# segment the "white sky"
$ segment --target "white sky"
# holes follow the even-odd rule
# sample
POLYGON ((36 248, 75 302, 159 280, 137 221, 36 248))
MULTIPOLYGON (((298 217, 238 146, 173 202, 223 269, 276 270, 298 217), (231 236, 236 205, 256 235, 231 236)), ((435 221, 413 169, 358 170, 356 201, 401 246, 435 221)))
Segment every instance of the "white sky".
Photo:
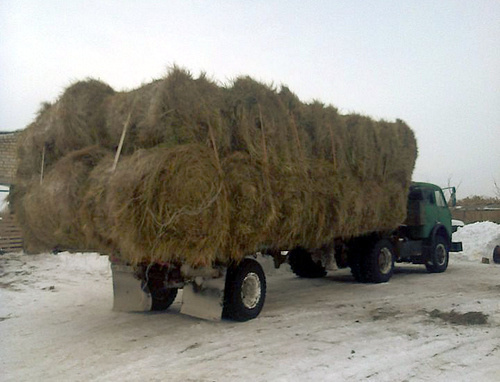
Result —
POLYGON ((433 182, 443 186, 450 182, 459 185, 459 198, 474 194, 494 196, 494 178, 500 186, 500 0, 451 1, 369 0, 323 1, 290 0, 220 1, 185 1, 1 0, 0 8, 0 131, 22 129, 31 122, 42 101, 53 101, 73 81, 89 77, 101 79, 117 90, 131 89, 164 75, 169 65, 176 64, 190 70, 196 75, 205 70, 214 79, 225 82, 241 74, 247 74, 259 80, 286 85, 305 102, 317 99, 335 106, 342 112, 357 112, 377 118, 405 120, 416 132, 420 152, 413 179, 433 182))

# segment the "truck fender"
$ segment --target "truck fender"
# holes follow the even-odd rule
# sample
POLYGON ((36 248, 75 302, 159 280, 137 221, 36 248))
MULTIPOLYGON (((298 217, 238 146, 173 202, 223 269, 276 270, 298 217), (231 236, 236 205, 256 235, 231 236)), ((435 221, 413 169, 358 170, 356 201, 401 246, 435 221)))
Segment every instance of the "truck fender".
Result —
POLYGON ((424 240, 422 251, 426 256, 430 256, 433 250, 434 244, 436 241, 436 236, 440 236, 444 238, 448 247, 448 251, 451 247, 451 239, 444 225, 440 223, 436 223, 431 232, 426 240, 424 240))
POLYGON ((438 235, 444 238, 450 248, 451 244, 451 238, 447 231, 445 226, 441 223, 437 223, 433 228, 429 236, 428 240, 428 244, 431 246, 435 239, 438 235))

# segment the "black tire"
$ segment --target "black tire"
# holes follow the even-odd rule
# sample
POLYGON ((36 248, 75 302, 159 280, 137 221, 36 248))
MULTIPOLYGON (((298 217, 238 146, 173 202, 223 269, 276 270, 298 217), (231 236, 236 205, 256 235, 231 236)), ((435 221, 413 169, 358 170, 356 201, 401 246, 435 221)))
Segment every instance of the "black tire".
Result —
POLYGON ((366 251, 366 243, 361 240, 357 240, 359 241, 349 243, 348 260, 348 266, 350 267, 351 273, 357 282, 365 282, 364 274, 362 270, 361 265, 362 258, 366 251))
POLYGON ((436 236, 432 242, 428 253, 425 265, 429 273, 441 273, 447 270, 449 259, 449 245, 447 240, 441 236, 436 236))
POLYGON ((289 252, 288 257, 288 261, 290 265, 293 272, 298 276, 304 278, 319 278, 324 277, 327 273, 325 268, 319 263, 314 262, 311 256, 311 253, 306 250, 302 248, 296 248, 289 252))
POLYGON ((381 283, 389 281, 393 274, 394 268, 394 249, 392 243, 386 239, 381 239, 374 243, 369 250, 362 258, 361 264, 360 264, 362 275, 364 282, 375 283, 381 283))
POLYGON ((497 264, 500 264, 500 246, 498 245, 494 248, 493 255, 493 262, 497 264))
POLYGON ((177 296, 178 290, 177 288, 160 288, 150 292, 152 299, 152 305, 151 310, 156 311, 162 311, 168 309, 172 304, 177 296))
POLYGON ((223 317, 237 321, 245 321, 256 318, 262 310, 265 301, 266 291, 266 281, 263 269, 257 261, 250 259, 245 259, 236 266, 230 267, 227 272, 225 289, 223 313, 223 317))
POLYGON ((178 290, 177 288, 166 288, 164 284, 165 279, 165 275, 166 269, 156 265, 145 271, 147 274, 147 289, 150 294, 152 299, 152 303, 151 310, 156 311, 162 311, 168 309, 172 304, 177 296, 178 290))

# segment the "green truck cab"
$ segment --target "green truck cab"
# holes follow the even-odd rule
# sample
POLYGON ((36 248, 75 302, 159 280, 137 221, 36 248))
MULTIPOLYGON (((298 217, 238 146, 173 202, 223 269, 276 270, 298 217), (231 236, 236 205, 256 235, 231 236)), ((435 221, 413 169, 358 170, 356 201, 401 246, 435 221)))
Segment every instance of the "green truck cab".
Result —
MULTIPOLYGON (((375 283, 387 282, 392 277, 395 263, 409 263, 425 265, 428 271, 432 273, 444 272, 448 267, 449 253, 462 251, 462 242, 452 242, 452 235, 456 230, 452 223, 451 213, 442 188, 431 183, 413 182, 408 192, 407 218, 399 227, 391 232, 374 232, 358 237, 354 237, 347 240, 338 239, 333 252, 337 267, 342 268, 349 267, 355 279, 360 282, 375 283)), ((292 271, 301 277, 323 277, 326 273, 327 263, 324 259, 329 257, 324 253, 309 253, 303 250, 299 251, 294 250, 289 253, 288 258, 292 271)), ((450 202, 453 206, 456 202, 455 188, 450 187, 450 202)))
MULTIPOLYGON (((396 232, 395 254, 397 262, 410 262, 418 264, 425 264, 429 272, 444 272, 448 266, 449 252, 457 252, 462 251, 462 242, 452 242, 452 235, 457 229, 452 223, 451 213, 443 191, 439 186, 430 183, 416 182, 410 186, 408 198, 408 208, 406 221, 396 232)), ((450 187, 451 194, 450 201, 453 206, 456 202, 455 187, 450 187)))

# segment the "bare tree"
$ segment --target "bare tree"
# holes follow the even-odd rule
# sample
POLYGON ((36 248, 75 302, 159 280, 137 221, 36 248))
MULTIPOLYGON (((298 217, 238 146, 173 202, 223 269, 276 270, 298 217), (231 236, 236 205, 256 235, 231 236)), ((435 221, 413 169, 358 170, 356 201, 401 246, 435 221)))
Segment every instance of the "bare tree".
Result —
POLYGON ((496 181, 495 179, 493 180, 494 184, 494 189, 495 195, 497 199, 500 199, 500 187, 496 181))
MULTIPOLYGON (((452 187, 453 185, 453 176, 454 175, 450 174, 447 180, 447 187, 452 187)), ((458 192, 458 190, 462 183, 462 181, 460 181, 456 186, 455 184, 455 188, 458 192)))

